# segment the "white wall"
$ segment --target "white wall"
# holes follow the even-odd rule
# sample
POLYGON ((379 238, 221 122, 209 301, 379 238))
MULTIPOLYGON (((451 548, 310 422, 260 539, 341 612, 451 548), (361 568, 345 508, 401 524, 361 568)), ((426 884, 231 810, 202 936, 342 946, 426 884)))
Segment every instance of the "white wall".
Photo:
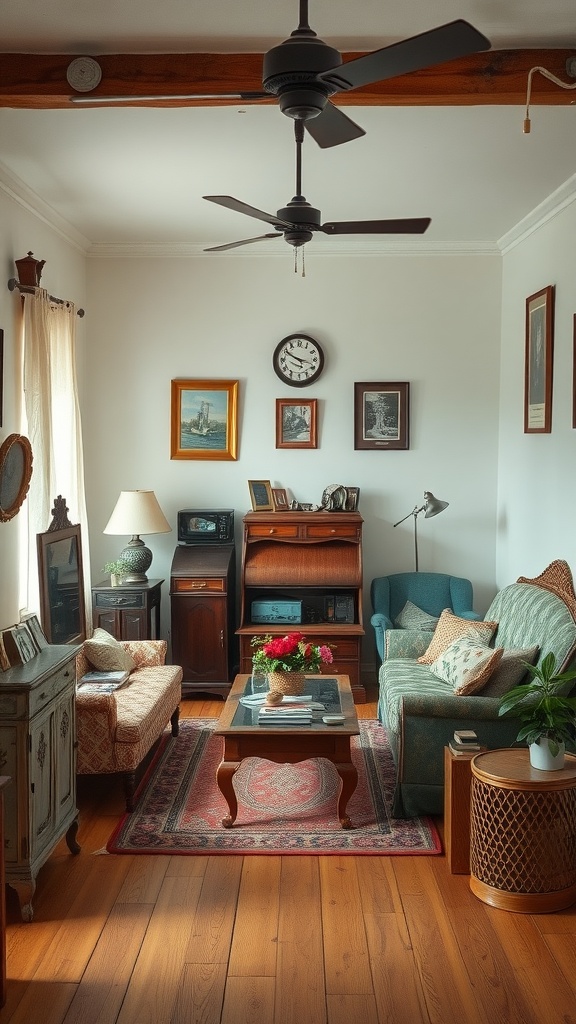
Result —
MULTIPOLYGON (((318 502, 326 485, 338 483, 360 486, 360 511, 364 518, 364 570, 366 589, 375 575, 413 568, 413 520, 393 530, 393 523, 422 503, 424 489, 451 503, 441 516, 419 522, 420 569, 457 573, 473 579, 478 610, 484 611, 495 590, 494 547, 500 339, 500 257, 482 255, 354 257, 307 257, 307 278, 294 275, 289 251, 285 258, 97 259, 89 260, 87 310, 87 355, 83 415, 93 577, 99 579, 104 561, 116 555, 127 540, 101 534, 121 489, 153 488, 173 528, 178 509, 191 506, 235 508, 239 539, 241 518, 250 507, 247 479, 269 479, 303 501, 318 502), (238 379, 240 383, 239 458, 235 462, 169 460, 170 380, 177 377, 238 379), (319 399, 319 446, 317 450, 275 450, 275 399, 300 394, 282 384, 272 370, 272 353, 279 339, 298 330, 315 336, 325 348, 326 368, 319 382, 301 393, 319 399), (356 452, 353 445, 354 381, 409 381, 411 401, 410 451, 356 452)), ((147 539, 155 555, 151 575, 167 579, 163 591, 163 632, 169 628, 168 579, 176 537, 174 533, 147 539)), ((371 629, 365 657, 372 657, 371 629)), ((371 610, 366 597, 365 620, 371 610)))
POLYGON ((576 534, 573 527, 576 504, 576 479, 575 475, 576 433, 572 426, 573 394, 573 316, 576 309, 576 282, 574 274, 574 240, 576 236, 576 202, 572 203, 503 256, 503 294, 497 549, 497 582, 501 585, 512 581, 520 575, 536 576, 555 558, 565 559, 574 570, 576 566, 576 534), (555 311, 552 434, 523 434, 525 325, 525 299, 548 285, 555 285, 555 311))
MULTIPOLYGON (((85 282, 86 262, 78 240, 61 233, 28 208, 20 195, 17 199, 3 177, 0 181, 0 266, 2 273, 0 280, 0 326, 4 331, 4 387, 2 424, 0 428, 0 443, 13 433, 22 433, 20 321, 21 301, 18 291, 10 292, 7 287, 8 280, 17 276, 14 260, 22 258, 31 250, 35 258, 46 260, 40 284, 58 297, 69 299, 80 307, 85 306, 85 282)), ((6 628, 19 620, 19 600, 18 531, 22 528, 26 512, 26 501, 20 513, 7 523, 0 522, 0 628, 6 628)), ((82 363, 84 323, 78 318, 78 347, 80 368, 82 363)))

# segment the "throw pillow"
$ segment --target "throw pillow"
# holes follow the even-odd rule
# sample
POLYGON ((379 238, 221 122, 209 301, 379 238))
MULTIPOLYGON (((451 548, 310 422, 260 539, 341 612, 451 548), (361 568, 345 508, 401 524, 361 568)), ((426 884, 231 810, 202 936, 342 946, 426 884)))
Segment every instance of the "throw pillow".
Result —
POLYGON ((456 615, 449 609, 445 609, 441 614, 428 649, 418 660, 421 663, 431 665, 439 656, 453 641, 466 634, 470 634, 474 636, 477 642, 488 644, 499 623, 491 621, 476 621, 464 619, 456 615))
POLYGON ((402 629, 418 629, 426 631, 433 631, 438 623, 438 617, 430 615, 408 600, 400 612, 395 620, 395 626, 402 629))
POLYGON ((482 687, 502 659, 503 648, 491 648, 484 644, 478 642, 476 638, 468 634, 460 637, 451 643, 430 666, 431 672, 439 678, 452 685, 456 695, 468 695, 474 693, 482 687))
POLYGON ((539 647, 535 646, 527 649, 505 649, 501 660, 495 671, 487 680, 481 691, 481 695, 500 698, 510 690, 522 682, 527 672, 525 663, 534 664, 539 652, 539 647))
POLYGON ((96 628, 92 637, 84 642, 84 652, 89 663, 98 671, 110 671, 125 670, 132 671, 135 667, 135 663, 132 657, 118 641, 104 629, 96 628))

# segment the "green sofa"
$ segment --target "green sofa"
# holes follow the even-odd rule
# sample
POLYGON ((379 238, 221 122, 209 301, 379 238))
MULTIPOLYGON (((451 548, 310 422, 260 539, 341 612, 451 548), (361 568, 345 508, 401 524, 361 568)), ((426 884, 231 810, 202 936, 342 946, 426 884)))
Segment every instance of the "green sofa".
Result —
MULTIPOLYGON (((427 814, 443 814, 444 766, 444 748, 452 738, 455 729, 475 729, 480 744, 491 749, 513 745, 519 728, 517 720, 498 717, 499 699, 482 695, 456 696, 450 685, 434 676, 428 666, 415 660, 426 651, 432 634, 418 631, 387 630, 385 658, 379 671, 378 718, 387 730, 396 769, 396 776, 392 812, 395 817, 407 818, 427 814)), ((565 670, 576 658, 576 603, 570 570, 566 562, 556 560, 538 578, 531 580, 523 578, 501 590, 495 597, 484 619, 499 622, 491 645, 509 649, 526 648, 537 645, 539 649, 538 663, 552 650, 556 656, 557 664, 565 670)))

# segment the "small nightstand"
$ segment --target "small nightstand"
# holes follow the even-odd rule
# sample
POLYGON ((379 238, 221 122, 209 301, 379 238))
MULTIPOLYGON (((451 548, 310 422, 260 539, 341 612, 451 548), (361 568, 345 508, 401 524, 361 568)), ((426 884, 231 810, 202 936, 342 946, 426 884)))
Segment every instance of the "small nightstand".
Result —
POLYGON ((118 640, 133 640, 156 639, 160 638, 160 608, 162 580, 149 580, 145 583, 125 584, 115 587, 103 582, 92 588, 93 612, 93 624, 108 631, 118 640))

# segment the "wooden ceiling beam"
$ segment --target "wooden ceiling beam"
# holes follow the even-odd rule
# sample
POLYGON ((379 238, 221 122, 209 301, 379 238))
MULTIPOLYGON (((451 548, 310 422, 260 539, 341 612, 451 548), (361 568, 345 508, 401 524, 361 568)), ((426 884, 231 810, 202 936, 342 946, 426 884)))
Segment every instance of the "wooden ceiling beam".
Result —
MULTIPOLYGON (((70 96, 101 97, 192 93, 261 92, 262 54, 107 54, 94 56, 102 70, 102 81, 91 93, 74 93, 66 79, 66 71, 74 55, 57 55, 0 53, 0 107, 27 108, 75 108, 70 96)), ((525 105, 528 73, 534 66, 542 66, 563 81, 571 83, 566 72, 566 58, 576 56, 576 51, 560 49, 531 49, 527 50, 494 50, 336 95, 337 105, 381 106, 416 105, 420 106, 514 104, 525 105)), ((534 75, 531 102, 535 104, 559 105, 573 103, 576 93, 560 88, 540 75, 534 75)), ((149 99, 142 106, 198 106, 239 104, 239 99, 161 101, 149 99)), ((357 53, 344 54, 344 61, 361 55, 357 53)))

